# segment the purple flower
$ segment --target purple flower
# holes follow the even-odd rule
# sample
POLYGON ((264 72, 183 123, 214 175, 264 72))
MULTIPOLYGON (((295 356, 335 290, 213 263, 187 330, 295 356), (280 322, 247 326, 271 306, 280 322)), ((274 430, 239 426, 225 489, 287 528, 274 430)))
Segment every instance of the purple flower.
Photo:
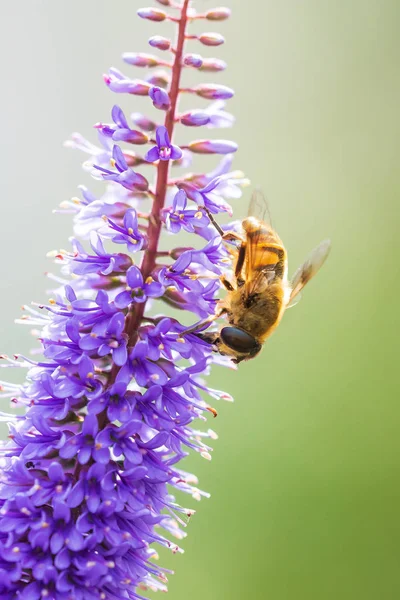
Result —
POLYGON ((149 90, 149 95, 153 102, 153 106, 158 109, 163 110, 167 110, 170 106, 170 99, 168 93, 160 87, 154 86, 149 90))
POLYGON ((125 308, 132 303, 144 303, 149 298, 154 298, 162 296, 164 289, 162 285, 150 276, 144 281, 143 276, 139 268, 135 266, 131 266, 126 273, 126 289, 115 297, 115 305, 119 308, 125 308))
POLYGON ((167 212, 165 219, 167 229, 173 233, 178 233, 182 228, 186 231, 193 233, 196 228, 205 228, 209 223, 209 219, 205 212, 198 208, 195 210, 187 210, 187 197, 184 190, 179 190, 174 198, 171 210, 167 212))
POLYGON ((129 252, 135 252, 140 251, 145 244, 146 240, 140 232, 138 224, 137 214, 135 210, 131 209, 126 211, 123 220, 123 228, 110 220, 109 221, 110 228, 118 233, 112 236, 112 242, 119 244, 125 244, 129 252))
POLYGON ((176 160, 182 158, 182 150, 178 147, 170 143, 170 139, 166 127, 161 126, 156 129, 156 137, 157 145, 147 152, 145 159, 149 162, 154 162, 158 160, 166 161, 171 159, 172 160, 176 160))
MULTIPOLYGON (((178 320, 163 315, 162 306, 190 312, 191 321, 213 318, 219 305, 220 277, 231 263, 230 256, 206 212, 231 211, 226 199, 238 198, 246 181, 240 171, 230 170, 235 143, 222 140, 204 140, 185 143, 182 149, 170 142, 180 123, 190 126, 227 127, 234 121, 220 102, 179 115, 175 112, 182 91, 208 99, 231 98, 233 90, 210 82, 186 89, 183 81, 188 67, 203 72, 217 72, 225 68, 223 61, 184 53, 185 28, 194 14, 188 0, 183 0, 178 17, 158 9, 139 9, 139 16, 151 21, 169 21, 182 30, 172 51, 170 39, 153 35, 149 45, 171 53, 169 61, 141 53, 126 53, 123 58, 132 67, 166 66, 170 73, 154 71, 144 79, 132 79, 113 67, 103 79, 113 93, 150 97, 155 107, 161 110, 162 124, 142 113, 132 112, 129 122, 121 108, 114 104, 111 123, 97 125, 98 146, 75 133, 68 145, 89 155, 83 166, 105 188, 95 195, 83 186, 78 197, 62 203, 61 212, 74 215, 74 231, 69 249, 51 252, 60 272, 48 274, 54 288, 47 304, 25 306, 21 322, 38 332, 39 348, 36 359, 20 356, 6 359, 12 367, 28 368, 25 384, 3 383, 1 394, 26 411, 22 416, 0 414, 0 421, 9 420, 9 439, 1 445, 2 467, 0 482, 0 597, 5 600, 140 600, 138 589, 166 590, 165 573, 153 561, 156 543, 177 553, 182 549, 168 537, 183 538, 186 517, 194 512, 179 505, 174 497, 175 489, 196 501, 207 494, 197 487, 194 476, 180 469, 180 462, 192 450, 209 461, 211 457, 207 438, 216 438, 212 430, 193 428, 193 422, 217 414, 205 399, 229 399, 225 393, 209 388, 204 379, 213 363, 226 364, 229 360, 214 353, 211 345, 178 320), (225 153, 216 169, 182 174, 196 153, 225 153), (156 144, 144 156, 132 146, 148 144, 155 130, 156 144), (193 235, 193 244, 179 239, 171 248, 171 235, 180 236, 182 231, 193 235), (160 299, 156 317, 150 311, 151 299, 160 299), (170 173, 175 164, 180 169, 178 178, 170 173), (138 171, 143 165, 147 176, 138 171)), ((199 13, 196 18, 217 21, 229 16, 227 9, 221 8, 199 13)), ((193 37, 206 45, 219 45, 223 38, 214 33, 193 37)))
POLYGON ((94 165, 95 169, 101 172, 103 179, 107 181, 113 181, 118 183, 127 189, 133 191, 137 190, 142 191, 146 191, 148 187, 148 182, 146 178, 129 168, 125 158, 119 146, 115 145, 113 149, 113 161, 116 168, 115 172, 97 165, 94 165))

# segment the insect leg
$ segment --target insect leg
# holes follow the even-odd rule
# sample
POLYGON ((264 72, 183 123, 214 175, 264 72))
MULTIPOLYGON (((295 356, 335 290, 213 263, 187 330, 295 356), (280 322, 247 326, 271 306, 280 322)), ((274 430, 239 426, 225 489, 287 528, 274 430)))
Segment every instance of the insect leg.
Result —
POLYGON ((229 291, 234 291, 235 289, 231 282, 226 278, 223 276, 221 276, 220 279, 221 282, 225 288, 229 291))
POLYGON ((208 318, 201 322, 196 324, 193 326, 185 330, 180 334, 182 335, 186 335, 191 333, 195 333, 200 330, 201 330, 227 312, 227 308, 223 308, 213 315, 210 315, 208 318))
POLYGON ((242 270, 245 258, 246 248, 246 244, 242 243, 239 249, 237 260, 235 267, 235 276, 237 280, 241 279, 240 275, 241 275, 242 270))
POLYGON ((233 231, 229 231, 225 232, 215 220, 213 215, 206 206, 202 206, 210 220, 210 221, 217 231, 222 238, 226 241, 238 241, 243 242, 243 238, 240 235, 233 231))

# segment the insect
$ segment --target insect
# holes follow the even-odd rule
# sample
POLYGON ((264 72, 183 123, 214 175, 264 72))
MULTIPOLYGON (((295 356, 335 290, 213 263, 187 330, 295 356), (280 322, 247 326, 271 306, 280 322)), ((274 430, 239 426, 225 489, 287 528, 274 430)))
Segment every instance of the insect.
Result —
POLYGON ((235 282, 230 282, 226 277, 221 277, 222 283, 227 290, 227 295, 219 304, 217 313, 196 327, 197 331, 189 330, 215 346, 216 350, 222 354, 231 356, 235 364, 255 357, 260 351, 264 343, 277 327, 286 309, 297 302, 301 290, 318 271, 326 259, 330 249, 330 240, 325 240, 316 247, 305 262, 295 273, 290 282, 288 278, 288 266, 286 250, 280 238, 267 219, 268 207, 264 196, 257 190, 253 195, 250 203, 248 216, 242 222, 243 235, 239 235, 233 232, 224 232, 209 212, 209 218, 224 240, 236 243, 230 250, 234 259, 234 270, 235 282), (201 333, 202 328, 225 313, 230 326, 223 326, 219 332, 201 333))

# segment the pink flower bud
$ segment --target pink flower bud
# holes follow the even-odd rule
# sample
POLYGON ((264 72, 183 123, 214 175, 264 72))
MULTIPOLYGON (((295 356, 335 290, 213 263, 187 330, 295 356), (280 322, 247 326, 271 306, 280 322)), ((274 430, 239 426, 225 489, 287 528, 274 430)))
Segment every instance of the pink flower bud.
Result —
POLYGON ((207 59, 203 59, 203 62, 201 67, 200 68, 201 71, 208 72, 217 72, 222 71, 226 69, 227 65, 224 61, 216 58, 205 58, 207 59))
POLYGON ((201 67, 203 63, 203 59, 200 55, 196 54, 187 54, 184 58, 183 62, 186 66, 190 66, 195 68, 199 68, 201 67))
POLYGON ((207 20, 216 21, 221 21, 226 19, 230 17, 231 13, 230 9, 226 7, 217 7, 219 8, 212 9, 207 12, 205 16, 207 20))
POLYGON ((117 129, 111 138, 115 141, 123 141, 134 144, 140 145, 147 144, 150 138, 145 134, 139 131, 135 130, 121 129, 117 129))
POLYGON ((214 84, 199 84, 194 90, 197 95, 204 98, 209 99, 228 99, 234 96, 234 91, 230 88, 226 86, 214 84))
POLYGON ((170 75, 166 71, 158 70, 157 71, 146 78, 146 81, 153 86, 164 88, 168 87, 168 86, 170 82, 170 75))
POLYGON ((171 46, 171 41, 168 39, 164 37, 160 36, 151 36, 153 37, 149 38, 148 42, 151 46, 160 50, 165 51, 169 50, 171 46))
POLYGON ((160 62, 157 57, 149 54, 143 53, 129 53, 131 52, 122 54, 123 61, 133 66, 142 67, 152 67, 159 66, 160 62))
POLYGON ((210 116, 206 112, 199 110, 193 110, 185 113, 180 117, 180 121, 183 125, 190 126, 200 126, 208 124, 210 120, 210 116))
POLYGON ((167 15, 164 11, 154 8, 150 7, 146 8, 142 8, 137 11, 138 16, 144 19, 148 19, 149 20, 158 22, 163 21, 166 19, 167 15))
POLYGON ((214 33, 210 32, 208 33, 204 33, 200 35, 198 39, 203 45, 210 46, 218 46, 224 43, 225 40, 223 36, 217 33, 214 33))
POLYGON ((156 130, 156 126, 157 126, 155 122, 151 120, 143 114, 135 112, 131 114, 131 119, 133 123, 137 126, 141 128, 142 130, 151 132, 156 130))
POLYGON ((131 167, 135 167, 144 163, 145 162, 143 158, 139 156, 133 151, 128 150, 124 150, 124 157, 128 166, 131 167))
POLYGON ((192 152, 202 154, 229 154, 237 151, 238 145, 232 141, 226 140, 197 140, 190 143, 188 147, 192 152))

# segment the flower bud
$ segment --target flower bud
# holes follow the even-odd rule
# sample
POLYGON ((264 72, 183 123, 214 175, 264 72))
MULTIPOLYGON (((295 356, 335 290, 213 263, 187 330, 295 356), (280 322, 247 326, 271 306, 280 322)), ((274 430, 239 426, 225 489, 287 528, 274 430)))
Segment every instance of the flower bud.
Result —
POLYGON ((199 110, 193 110, 185 113, 180 117, 180 121, 183 125, 190 126, 200 126, 208 124, 210 120, 210 116, 206 112, 199 110))
POLYGON ((149 54, 143 53, 135 53, 127 52, 122 55, 124 62, 133 66, 142 67, 154 67, 160 65, 160 62, 157 57, 149 54))
POLYGON ((149 95, 153 102, 154 107, 160 110, 167 110, 170 106, 170 99, 168 93, 160 87, 154 86, 149 90, 149 95))
POLYGON ((214 33, 210 32, 211 33, 204 33, 200 35, 198 39, 203 45, 210 46, 218 46, 224 43, 225 40, 223 36, 218 33, 214 33))
POLYGON ((204 154, 229 154, 234 152, 238 149, 238 145, 232 141, 226 140, 197 140, 192 142, 188 146, 189 150, 195 153, 204 154))
POLYGON ((170 49, 171 45, 171 41, 168 39, 164 37, 160 36, 152 36, 148 41, 149 45, 160 50, 165 51, 170 49))
POLYGON ((164 6, 171 6, 171 4, 170 0, 156 0, 158 3, 164 6))
POLYGON ((120 93, 127 93, 142 96, 147 96, 151 85, 145 81, 138 79, 133 80, 125 77, 118 70, 112 69, 109 74, 105 74, 103 77, 106 84, 113 92, 120 93))
POLYGON ((201 67, 203 63, 203 59, 200 55, 196 54, 188 54, 184 57, 183 62, 186 66, 190 66, 195 68, 199 68, 201 67))
POLYGON ((218 7, 210 10, 206 13, 205 18, 212 21, 221 21, 226 19, 230 17, 231 13, 230 9, 226 7, 218 7))
POLYGON ((155 131, 156 127, 157 126, 155 122, 151 120, 143 114, 135 112, 131 114, 131 119, 134 124, 140 128, 145 131, 149 131, 150 132, 155 131))
POLYGON ((215 58, 204 58, 203 61, 202 65, 200 68, 201 71, 208 72, 217 72, 222 71, 226 69, 227 65, 225 61, 215 58))
POLYGON ((149 139, 147 135, 139 131, 127 129, 117 129, 113 134, 112 139, 115 141, 123 141, 134 144, 141 145, 148 143, 149 139))
POLYGON ((203 98, 210 99, 228 99, 234 96, 234 91, 230 88, 226 86, 214 84, 199 84, 194 90, 197 95, 203 98))
POLYGON ((138 9, 137 13, 139 17, 153 21, 158 22, 164 21, 166 19, 167 15, 164 11, 154 8, 150 7, 146 8, 138 9))
POLYGON ((177 260, 184 252, 189 251, 193 249, 192 247, 176 247, 170 251, 170 255, 172 259, 177 260))
POLYGON ((124 157, 128 166, 132 168, 133 167, 144 164, 145 161, 144 161, 143 157, 137 156, 135 152, 132 152, 128 150, 124 150, 124 157))
POLYGON ((168 73, 165 71, 159 70, 146 78, 146 80, 150 85, 165 88, 169 85, 170 81, 170 77, 168 73))

